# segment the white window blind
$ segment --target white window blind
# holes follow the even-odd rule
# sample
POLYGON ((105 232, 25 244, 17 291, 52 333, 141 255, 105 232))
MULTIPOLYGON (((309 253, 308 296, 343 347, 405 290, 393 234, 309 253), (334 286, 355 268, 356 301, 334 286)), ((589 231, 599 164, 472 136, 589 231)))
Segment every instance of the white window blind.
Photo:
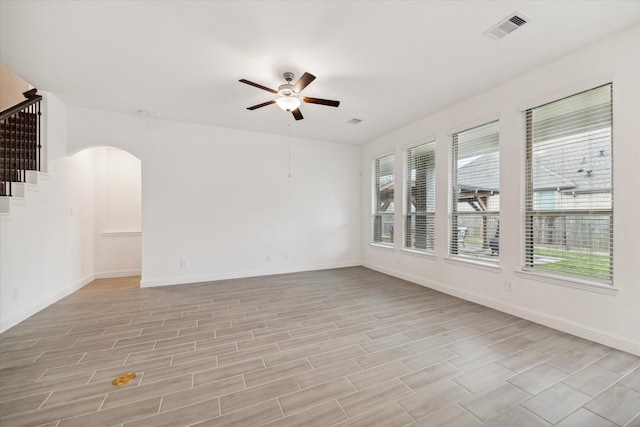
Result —
POLYGON ((612 141, 612 85, 608 84, 591 90, 531 109, 526 111, 526 177, 525 200, 524 269, 541 271, 556 275, 568 275, 611 284, 613 268, 612 256, 613 240, 612 141))
POLYGON ((435 233, 435 140, 406 150, 405 155, 404 230, 404 248, 418 251, 429 252, 434 252, 435 233))
POLYGON ((497 121, 457 133, 452 135, 452 169, 451 173, 452 191, 450 254, 494 263, 498 262, 499 250, 499 122, 497 121))
POLYGON ((372 243, 392 246, 394 242, 394 154, 374 159, 372 164, 374 181, 373 182, 373 198, 372 221, 372 243))

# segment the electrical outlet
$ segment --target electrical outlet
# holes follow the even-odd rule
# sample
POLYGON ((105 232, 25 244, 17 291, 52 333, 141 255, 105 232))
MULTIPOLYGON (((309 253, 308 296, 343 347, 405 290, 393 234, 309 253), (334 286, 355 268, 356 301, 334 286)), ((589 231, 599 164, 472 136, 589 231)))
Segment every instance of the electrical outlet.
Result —
POLYGON ((289 256, 286 252, 283 256, 283 258, 286 262, 289 258, 289 256))
POLYGON ((188 266, 188 262, 185 260, 180 260, 180 269, 186 269, 188 266))
POLYGON ((507 292, 514 292, 514 289, 513 282, 509 281, 506 281, 505 284, 505 288, 507 292))
POLYGON ((270 255, 267 255, 266 257, 266 261, 270 261, 271 259, 270 255))

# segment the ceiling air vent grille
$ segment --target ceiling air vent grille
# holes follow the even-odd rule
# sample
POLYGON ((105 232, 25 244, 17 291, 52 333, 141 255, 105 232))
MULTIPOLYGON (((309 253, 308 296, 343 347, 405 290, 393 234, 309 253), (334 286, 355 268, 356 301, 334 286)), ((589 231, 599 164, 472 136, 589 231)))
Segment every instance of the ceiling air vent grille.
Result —
POLYGON ((515 30, 519 28, 525 24, 531 21, 531 18, 525 14, 519 11, 517 11, 484 33, 490 37, 498 40, 509 34, 515 30))
POLYGON ((362 122, 362 119, 354 118, 353 118, 345 123, 349 124, 356 125, 362 122))

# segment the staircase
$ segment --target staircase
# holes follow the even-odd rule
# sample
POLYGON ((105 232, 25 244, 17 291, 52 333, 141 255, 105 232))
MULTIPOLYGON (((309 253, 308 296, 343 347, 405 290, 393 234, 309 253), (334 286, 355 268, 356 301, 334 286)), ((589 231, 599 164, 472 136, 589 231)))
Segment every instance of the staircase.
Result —
POLYGON ((14 183, 29 183, 35 171, 40 171, 41 165, 41 136, 40 119, 41 115, 40 102, 43 97, 37 94, 37 89, 33 89, 24 93, 26 100, 0 113, 0 196, 13 197, 16 193, 17 187, 14 183))

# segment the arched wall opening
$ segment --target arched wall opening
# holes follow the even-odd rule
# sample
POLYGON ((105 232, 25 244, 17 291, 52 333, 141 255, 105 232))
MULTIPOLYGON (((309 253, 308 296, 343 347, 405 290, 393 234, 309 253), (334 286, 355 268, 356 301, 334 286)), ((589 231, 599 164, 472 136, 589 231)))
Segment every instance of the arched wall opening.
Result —
POLYGON ((75 202, 83 205, 81 210, 84 214, 85 230, 91 235, 85 246, 92 246, 92 265, 95 278, 138 276, 141 272, 141 160, 126 151, 112 147, 101 146, 84 149, 71 156, 75 167, 74 179, 83 183, 75 202))

